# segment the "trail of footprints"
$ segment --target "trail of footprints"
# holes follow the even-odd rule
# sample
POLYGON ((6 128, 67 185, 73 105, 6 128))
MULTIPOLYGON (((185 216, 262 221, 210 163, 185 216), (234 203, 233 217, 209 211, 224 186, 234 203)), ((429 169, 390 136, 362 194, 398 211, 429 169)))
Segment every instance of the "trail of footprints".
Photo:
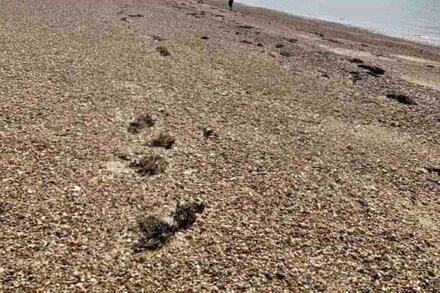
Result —
MULTIPOLYGON (((160 217, 148 216, 138 221, 138 230, 141 234, 140 238, 133 246, 133 250, 137 253, 149 250, 155 250, 160 248, 167 244, 175 233, 182 230, 186 230, 194 224, 196 220, 196 214, 204 212, 205 204, 194 202, 181 205, 178 204, 174 212, 166 217, 160 217)), ((164 172, 168 166, 167 160, 158 155, 148 155, 140 158, 132 159, 124 154, 119 156, 119 158, 126 161, 130 161, 128 165, 131 168, 140 176, 153 176, 164 172)), ((362 60, 357 58, 347 60, 351 63, 355 65, 358 69, 349 72, 351 79, 354 84, 368 77, 379 78, 385 74, 385 70, 377 66, 367 64, 362 60)), ((154 127, 158 119, 150 114, 141 114, 134 119, 128 126, 127 131, 132 134, 138 134, 148 128, 154 127)), ((289 58, 295 55, 295 51, 294 44, 298 43, 298 39, 282 37, 283 41, 274 45, 274 50, 282 57, 289 58)), ((154 138, 146 143, 145 146, 163 148, 167 150, 172 149, 177 140, 171 135, 162 132, 154 138)), ((387 98, 395 102, 408 106, 418 105, 414 98, 402 94, 391 92, 386 95, 387 98)), ((254 31, 255 27, 251 25, 237 23, 238 31, 235 32, 236 35, 251 33, 259 34, 262 32, 254 31)), ((209 15, 216 17, 222 17, 224 20, 224 15, 202 11, 198 13, 193 12, 186 14, 199 18, 209 15)), ((212 128, 207 127, 203 129, 203 135, 206 139, 218 137, 212 128)), ((159 46, 155 48, 159 55, 163 57, 167 57, 171 55, 170 51, 164 46, 159 46)), ((130 14, 121 18, 121 21, 131 23, 131 19, 143 17, 143 14, 130 14)), ((427 169, 429 174, 440 177, 440 169, 436 168, 427 169)), ((164 41, 165 39, 159 36, 153 35, 152 37, 154 41, 164 41)), ((253 45, 251 41, 245 39, 240 41, 242 44, 253 45)), ((340 43, 331 39, 326 39, 324 35, 317 34, 323 39, 335 43, 340 43)), ((430 181, 440 184, 436 179, 429 178, 430 181)), ((202 36, 201 39, 206 40, 211 39, 207 36, 202 36)), ((257 47, 264 47, 263 43, 257 43, 257 47)), ((322 77, 331 78, 326 73, 322 77)), ((123 10, 117 14, 124 14, 123 10)), ((180 9, 185 7, 176 7, 180 9)))
MULTIPOLYGON (((165 160, 159 156, 155 155, 153 156, 145 156, 141 158, 132 160, 129 165, 129 167, 135 170, 139 175, 146 176, 150 176, 159 174, 165 171, 167 164, 165 160)), ((132 134, 138 134, 145 130, 145 129, 154 127, 156 125, 157 119, 155 116, 148 114, 140 114, 131 122, 128 124, 127 131, 132 134)), ((145 146, 154 147, 158 147, 163 148, 168 150, 172 149, 176 141, 174 137, 168 134, 161 132, 161 133, 145 144, 145 146)))
MULTIPOLYGON (((148 175, 150 176, 159 174, 165 171, 167 164, 165 160, 161 157, 156 155, 157 156, 147 156, 137 159, 131 160, 129 167, 133 168, 137 173, 143 176, 148 175)), ((156 125, 157 121, 156 117, 150 114, 139 114, 134 120, 130 122, 127 128, 127 131, 132 134, 138 134, 145 130, 145 129, 152 128, 156 125)), ((161 132, 149 141, 145 143, 145 146, 151 147, 162 148, 166 150, 172 149, 176 142, 176 138, 173 136, 164 132, 161 132)), ((211 127, 205 127, 203 130, 203 136, 206 139, 218 137, 216 133, 211 127)), ((129 156, 123 154, 118 156, 119 158, 126 161, 130 161, 129 156)))
MULTIPOLYGON (((203 212, 206 205, 202 202, 189 202, 182 204, 178 203, 175 209, 171 214, 160 217, 148 215, 138 220, 137 229, 140 235, 138 240, 132 246, 134 253, 138 253, 160 249, 172 240, 173 237, 177 232, 186 230, 192 226, 197 220, 197 215, 203 212)), ((119 154, 118 158, 124 161, 129 161, 128 166, 133 169, 140 176, 153 176, 164 172, 168 165, 167 161, 159 155, 148 155, 133 159, 128 154, 119 154)), ((150 114, 141 114, 128 124, 127 131, 131 134, 138 134, 156 125, 157 118, 150 114)), ((173 136, 162 132, 144 144, 153 148, 158 147, 167 150, 172 149, 175 144, 176 140, 173 136)), ((218 137, 213 128, 207 127, 203 129, 203 137, 206 139, 218 137)))

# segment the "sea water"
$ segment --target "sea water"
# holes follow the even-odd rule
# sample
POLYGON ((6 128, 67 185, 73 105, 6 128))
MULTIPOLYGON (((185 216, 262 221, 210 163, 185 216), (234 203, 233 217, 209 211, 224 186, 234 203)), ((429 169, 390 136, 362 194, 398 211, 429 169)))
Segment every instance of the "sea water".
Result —
POLYGON ((372 31, 434 45, 440 46, 440 0, 239 0, 238 2, 243 4, 274 9, 297 15, 331 21, 364 28, 368 29, 372 31))

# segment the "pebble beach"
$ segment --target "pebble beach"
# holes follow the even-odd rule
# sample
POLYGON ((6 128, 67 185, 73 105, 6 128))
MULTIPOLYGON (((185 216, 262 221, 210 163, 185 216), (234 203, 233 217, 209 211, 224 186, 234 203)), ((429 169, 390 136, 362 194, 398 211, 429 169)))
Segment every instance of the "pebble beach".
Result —
POLYGON ((0 292, 439 292, 440 281, 440 48, 385 36, 350 27, 237 4, 230 13, 226 1, 166 0, 55 0, 33 1, 0 0, 0 292))

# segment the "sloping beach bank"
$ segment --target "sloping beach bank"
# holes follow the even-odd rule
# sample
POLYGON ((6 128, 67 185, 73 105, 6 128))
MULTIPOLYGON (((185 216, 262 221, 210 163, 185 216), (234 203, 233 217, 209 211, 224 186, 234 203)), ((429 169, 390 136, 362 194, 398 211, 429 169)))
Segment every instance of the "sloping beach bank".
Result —
POLYGON ((94 292, 283 291, 417 291, 435 292, 440 286, 439 256, 440 248, 440 49, 329 23, 295 17, 263 9, 239 6, 231 14, 223 2, 172 1, 0 0, 0 291, 83 291, 94 292), (177 203, 199 203, 182 218, 177 203))

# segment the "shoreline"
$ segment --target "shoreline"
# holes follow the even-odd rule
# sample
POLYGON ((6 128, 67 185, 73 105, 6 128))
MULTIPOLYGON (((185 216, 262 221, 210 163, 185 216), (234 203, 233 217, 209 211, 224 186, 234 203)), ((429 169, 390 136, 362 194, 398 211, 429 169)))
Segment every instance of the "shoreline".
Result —
MULTIPOLYGON (((378 37, 378 39, 388 39, 389 41, 393 41, 407 43, 408 45, 413 44, 430 47, 437 49, 440 49, 440 44, 420 41, 413 39, 403 37, 398 35, 388 34, 385 32, 377 31, 360 26, 347 23, 343 23, 336 21, 329 20, 303 15, 296 14, 285 11, 258 6, 254 6, 241 3, 237 3, 237 6, 241 7, 245 10, 253 11, 253 13, 264 15, 271 15, 275 17, 281 16, 302 22, 308 22, 313 23, 317 26, 322 25, 329 28, 336 28, 342 30, 346 29, 347 32, 351 32, 369 35, 378 37)), ((211 4, 218 5, 218 1, 211 1, 211 4)))
POLYGON ((318 21, 340 25, 350 28, 366 30, 367 31, 374 34, 378 34, 385 37, 395 38, 424 45, 432 46, 436 47, 440 47, 440 40, 436 41, 424 41, 423 38, 410 37, 406 37, 400 33, 394 33, 390 31, 365 27, 366 26, 358 25, 353 23, 343 22, 336 20, 329 19, 307 15, 297 14, 293 12, 289 12, 284 10, 278 9, 262 6, 253 6, 252 4, 238 3, 237 2, 236 6, 247 7, 252 7, 257 8, 264 9, 278 13, 287 14, 288 16, 301 18, 318 21))
POLYGON ((440 222, 439 202, 440 171, 440 48, 371 33, 365 30, 246 6, 230 14, 224 1, 207 1, 201 6, 195 0, 101 1, 79 0, 3 0, 0 12, 0 201, 0 291, 145 292, 273 292, 326 291, 330 292, 433 291, 439 288, 440 222))
MULTIPOLYGON (((353 41, 360 40, 383 46, 396 48, 400 46, 405 46, 407 50, 411 48, 411 54, 416 55, 421 58, 432 58, 436 61, 438 61, 438 54, 440 46, 435 44, 419 42, 414 40, 404 38, 397 36, 388 35, 380 32, 376 32, 359 26, 354 26, 347 24, 299 15, 296 15, 288 12, 262 7, 247 5, 239 3, 239 4, 243 9, 243 11, 254 15, 254 16, 263 18, 267 17, 271 18, 275 21, 280 20, 284 20, 291 23, 293 25, 297 24, 300 28, 312 34, 315 29, 321 33, 325 33, 325 29, 332 35, 339 36, 353 41), (436 53, 432 55, 428 52, 423 52, 423 54, 429 54, 424 56, 416 51, 424 50, 420 48, 423 48, 436 53)), ((209 3, 222 8, 221 1, 211 0, 209 3)))

